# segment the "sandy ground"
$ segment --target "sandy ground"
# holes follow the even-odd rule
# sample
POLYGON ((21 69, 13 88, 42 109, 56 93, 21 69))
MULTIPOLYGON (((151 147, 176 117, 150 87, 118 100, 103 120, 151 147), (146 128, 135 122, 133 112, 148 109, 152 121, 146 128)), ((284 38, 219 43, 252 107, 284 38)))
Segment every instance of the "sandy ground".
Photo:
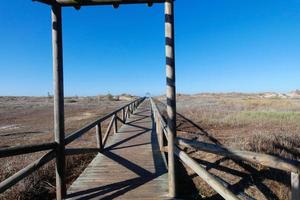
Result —
MULTIPOLYGON (((4 147, 16 145, 22 145, 53 140, 53 106, 52 99, 41 97, 0 97, 0 147, 4 147)), ((84 98, 70 98, 65 100, 65 129, 67 134, 79 128, 83 125, 116 109, 129 102, 130 101, 111 101, 104 98, 101 99, 90 97, 84 98)))
MULTIPOLYGON (((177 95, 177 111, 184 116, 177 115, 178 136, 218 144, 228 147, 267 153, 291 159, 300 159, 299 155, 286 150, 300 149, 300 99, 298 94, 288 95, 271 93, 257 94, 215 94, 177 95)), ((210 172, 222 179, 224 184, 229 184, 231 189, 245 199, 270 199, 290 199, 290 174, 258 166, 238 162, 218 156, 190 149, 185 150, 210 172)), ((51 98, 39 97, 0 97, 0 147, 3 147, 53 141, 53 106, 51 98)), ((105 97, 74 97, 65 99, 65 118, 66 135, 76 130, 96 118, 104 115, 129 102, 125 100, 113 101, 105 97)), ((26 199, 31 198, 42 191, 48 199, 53 197, 53 181, 47 172, 54 172, 53 167, 44 169, 31 179, 20 183, 7 193, 14 199, 26 199), (28 193, 28 184, 40 184, 42 189, 28 193), (44 177, 42 182, 39 182, 40 177, 44 177), (20 195, 15 194, 21 191, 20 195)), ((37 153, 5 159, 0 159, 1 164, 0 179, 3 180, 42 155, 44 153, 37 153)), ((188 168, 186 168, 195 185, 199 189, 199 194, 195 194, 195 199, 220 199, 211 188, 188 168)), ((73 158, 68 162, 74 173, 68 175, 68 180, 73 181, 90 159, 85 160, 81 158, 73 158)), ((94 129, 72 145, 76 146, 95 147, 94 129)), ((8 199, 5 195, 0 195, 0 199, 8 199)))
MULTIPOLYGON (((300 100, 299 95, 293 93, 293 95, 285 95, 273 93, 253 94, 242 94, 232 93, 230 94, 215 94, 177 95, 177 114, 177 135, 184 138, 211 143, 242 150, 247 150, 266 153, 291 159, 295 159, 300 161, 300 154, 292 150, 300 149, 300 100)), ((290 199, 290 174, 285 172, 269 169, 265 167, 253 165, 248 163, 238 162, 218 156, 193 149, 185 149, 189 154, 211 173, 215 175, 220 180, 243 199, 290 199)), ((190 169, 186 167, 189 174, 199 191, 199 196, 196 198, 213 199, 220 199, 214 191, 190 169)), ((157 97, 163 101, 165 97, 157 97)), ((159 106, 163 110, 164 106, 159 106)))
MULTIPOLYGON (((50 142, 54 140, 53 131, 53 99, 46 97, 0 97, 0 148, 19 145, 36 144, 44 142, 50 142)), ((134 98, 123 98, 123 100, 116 101, 106 96, 99 96, 95 97, 70 97, 65 99, 65 130, 67 135, 93 121, 93 120, 113 111, 130 102, 134 98)), ((0 199, 53 199, 55 192, 55 184, 54 163, 51 162, 4 193, 0 195, 0 199)), ((40 153, 29 154, 0 159, 1 164, 0 173, 0 181, 4 180, 35 160, 42 156, 46 152, 38 152, 40 153)), ((69 169, 67 175, 68 184, 74 180, 91 160, 94 154, 81 156, 71 156, 67 158, 67 168, 69 169)), ((68 146, 76 147, 96 147, 95 129, 92 130, 68 146)), ((106 120, 101 127, 105 128, 110 120, 106 120)))

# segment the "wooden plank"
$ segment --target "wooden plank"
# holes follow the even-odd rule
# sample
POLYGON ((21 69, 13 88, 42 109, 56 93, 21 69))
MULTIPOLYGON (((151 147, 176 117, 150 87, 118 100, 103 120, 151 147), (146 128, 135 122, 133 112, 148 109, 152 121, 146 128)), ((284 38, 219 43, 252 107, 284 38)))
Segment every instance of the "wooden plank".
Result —
POLYGON ((154 3, 162 3, 165 1, 163 0, 86 0, 82 1, 70 0, 33 0, 39 2, 44 3, 49 5, 57 3, 62 6, 80 6, 99 5, 115 5, 115 7, 117 8, 116 4, 117 5, 122 4, 147 4, 150 6, 154 3))
POLYGON ((168 182, 167 169, 161 153, 159 149, 157 134, 152 129, 151 114, 149 101, 145 101, 135 112, 142 113, 143 116, 132 114, 127 123, 119 128, 118 133, 108 138, 107 144, 102 153, 97 155, 96 157, 70 187, 68 190, 68 198, 71 199, 156 199, 168 199, 168 182))
POLYGON ((65 150, 65 154, 68 155, 73 155, 86 154, 98 152, 100 151, 99 148, 66 148, 65 150))
POLYGON ((300 200, 300 177, 298 173, 296 173, 292 172, 291 175, 291 186, 292 196, 292 200, 300 200))
POLYGON ((109 124, 105 134, 104 135, 102 145, 103 143, 103 147, 105 147, 106 142, 108 138, 110 132, 113 124, 114 122, 115 116, 113 116, 109 124))
POLYGON ((206 143, 205 142, 193 141, 181 138, 177 138, 177 144, 187 147, 192 147, 197 149, 203 151, 220 155, 232 158, 233 159, 241 160, 262 165, 273 168, 278 169, 285 171, 299 173, 300 170, 299 165, 300 167, 300 162, 298 161, 285 159, 265 154, 258 153, 247 151, 242 151, 229 148, 225 148, 218 145, 206 143))
POLYGON ((88 124, 82 128, 81 128, 78 130, 77 130, 66 137, 65 142, 66 145, 69 144, 93 128, 98 124, 106 120, 114 115, 123 109, 127 107, 133 103, 136 102, 140 102, 144 101, 145 97, 143 97, 138 99, 137 99, 114 111, 105 115, 106 116, 101 117, 98 119, 88 124))
POLYGON ((208 184, 219 194, 225 199, 228 200, 239 200, 239 198, 238 198, 220 182, 212 175, 208 172, 200 165, 194 160, 188 156, 185 152, 181 150, 177 147, 175 147, 175 153, 186 165, 192 169, 208 184))
POLYGON ((4 148, 0 148, 0 158, 13 156, 26 154, 31 153, 48 150, 52 150, 56 147, 56 143, 54 142, 50 143, 36 144, 28 145, 16 146, 4 148))
POLYGON ((49 152, 42 157, 27 166, 10 177, 6 179, 0 183, 0 193, 2 193, 21 180, 29 175, 33 172, 41 167, 45 164, 52 160, 55 156, 55 152, 54 150, 50 152, 49 152))

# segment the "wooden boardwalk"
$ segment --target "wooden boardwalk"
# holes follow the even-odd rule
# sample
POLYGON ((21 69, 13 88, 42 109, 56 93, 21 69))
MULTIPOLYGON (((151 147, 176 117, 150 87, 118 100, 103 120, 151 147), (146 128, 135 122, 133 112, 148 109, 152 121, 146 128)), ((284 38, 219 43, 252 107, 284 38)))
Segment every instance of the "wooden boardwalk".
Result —
POLYGON ((68 199, 168 199, 168 181, 167 170, 164 158, 160 152, 156 133, 153 127, 153 122, 151 114, 151 109, 149 100, 145 100, 135 112, 119 130, 115 135, 111 136, 105 149, 95 157, 95 158, 71 186, 68 190, 68 199))

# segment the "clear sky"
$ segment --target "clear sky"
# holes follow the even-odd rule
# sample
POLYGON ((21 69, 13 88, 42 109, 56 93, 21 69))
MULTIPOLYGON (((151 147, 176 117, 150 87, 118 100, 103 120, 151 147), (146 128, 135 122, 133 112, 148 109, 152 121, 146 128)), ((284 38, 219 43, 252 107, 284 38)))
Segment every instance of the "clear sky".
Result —
MULTIPOLYGON (((211 92, 232 92, 289 91, 300 88, 300 0, 176 0, 175 5, 176 48, 177 92, 186 93, 211 92)), ((65 95, 94 95, 110 93, 116 94, 125 92, 142 95, 148 92, 155 94, 165 93, 164 23, 163 4, 157 4, 150 8, 145 5, 124 5, 115 10, 112 6, 90 7, 85 7, 78 11, 72 8, 63 8, 63 30, 65 91, 65 95)), ((27 0, 10 0, 1 2, 0 7, 0 95, 47 95, 47 91, 52 93, 52 60, 50 19, 50 8, 45 5, 27 0)))

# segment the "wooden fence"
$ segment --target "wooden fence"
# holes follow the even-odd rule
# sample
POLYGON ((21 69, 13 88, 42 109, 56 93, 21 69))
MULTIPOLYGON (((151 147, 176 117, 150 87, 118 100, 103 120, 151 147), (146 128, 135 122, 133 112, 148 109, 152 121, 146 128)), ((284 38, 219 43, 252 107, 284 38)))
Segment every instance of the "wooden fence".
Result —
MULTIPOLYGON (((215 176, 211 174, 203 167, 182 150, 180 147, 191 147, 196 149, 202 151, 219 155, 237 160, 244 161, 251 163, 259 164, 267 167, 284 171, 291 173, 291 182, 292 200, 300 200, 300 179, 299 175, 300 171, 300 162, 295 160, 290 160, 278 157, 265 154, 238 150, 225 148, 219 145, 189 140, 177 137, 175 140, 174 153, 181 161, 189 167, 199 176, 211 187, 219 194, 225 199, 232 200, 238 200, 239 198, 231 191, 219 180, 215 176)), ((166 143, 168 142, 167 125, 161 113, 153 99, 151 98, 151 105, 154 118, 154 122, 156 125, 156 129, 158 136, 159 143, 161 151, 167 152, 168 150, 166 143)))
MULTIPOLYGON (((71 143, 86 133, 93 128, 95 128, 96 135, 97 147, 95 148, 66 148, 64 152, 66 156, 67 155, 71 155, 95 152, 100 152, 104 148, 109 135, 112 129, 117 133, 117 125, 118 121, 125 123, 127 119, 138 106, 145 99, 144 97, 135 100, 124 106, 96 120, 82 128, 72 133, 65 138, 64 142, 65 146, 71 143), (104 121, 110 119, 111 119, 105 133, 102 138, 101 125, 104 121), (121 117, 118 116, 121 115, 121 117)), ((49 152, 8 178, 0 183, 0 193, 5 191, 17 183, 24 178, 30 175, 30 174, 49 162, 53 159, 56 158, 55 151, 57 144, 56 142, 50 142, 52 143, 35 144, 23 146, 19 146, 4 148, 0 148, 0 158, 21 155, 43 151, 49 151, 49 152)))

